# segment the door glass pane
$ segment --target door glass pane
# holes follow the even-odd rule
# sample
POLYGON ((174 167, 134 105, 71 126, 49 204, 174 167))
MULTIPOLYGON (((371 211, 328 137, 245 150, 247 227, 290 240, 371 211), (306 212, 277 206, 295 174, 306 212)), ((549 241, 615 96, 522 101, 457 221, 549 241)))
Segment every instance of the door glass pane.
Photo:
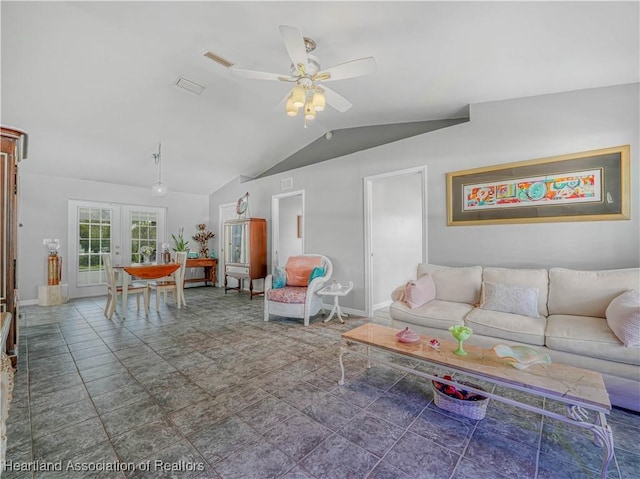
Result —
POLYGON ((80 207, 78 210, 78 237, 77 252, 78 256, 77 285, 97 285, 106 283, 106 278, 103 264, 102 266, 100 253, 110 252, 110 242, 112 215, 110 209, 95 208, 89 207, 80 207))
POLYGON ((149 259, 155 261, 157 245, 158 214, 154 212, 144 211, 130 211, 130 218, 131 244, 131 263, 138 263, 143 262, 143 249, 148 247, 152 253, 149 259))

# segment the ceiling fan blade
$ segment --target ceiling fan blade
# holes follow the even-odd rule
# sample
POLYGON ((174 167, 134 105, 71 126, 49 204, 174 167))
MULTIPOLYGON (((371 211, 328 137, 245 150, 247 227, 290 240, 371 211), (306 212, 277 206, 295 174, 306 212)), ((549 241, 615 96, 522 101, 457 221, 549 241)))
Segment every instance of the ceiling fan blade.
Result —
POLYGON ((325 97, 326 102, 338 111, 341 112, 345 112, 349 110, 353 105, 344 97, 333 90, 323 85, 321 86, 324 91, 325 97))
POLYGON ((280 74, 240 69, 234 68, 230 68, 231 72, 236 76, 249 79, 267 80, 278 81, 290 81, 295 82, 297 78, 287 74, 280 74))
POLYGON ((292 63, 297 67, 298 65, 302 64, 305 71, 308 69, 308 59, 303 35, 299 29, 291 26, 282 25, 279 27, 282 38, 292 63))
POLYGON ((323 81, 332 81, 356 77, 370 74, 376 72, 376 63, 374 57, 366 57, 337 65, 326 69, 318 73, 313 77, 323 81))

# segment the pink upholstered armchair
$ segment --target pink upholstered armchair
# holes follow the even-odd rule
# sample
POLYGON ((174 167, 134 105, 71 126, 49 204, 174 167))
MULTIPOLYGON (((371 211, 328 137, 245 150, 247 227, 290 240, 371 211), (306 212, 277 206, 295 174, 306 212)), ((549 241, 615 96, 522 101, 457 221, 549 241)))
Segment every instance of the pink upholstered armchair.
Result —
POLYGON ((274 282, 274 275, 270 274, 265 278, 264 311, 264 320, 268 321, 270 315, 293 318, 303 318, 305 327, 309 325, 309 317, 315 315, 322 309, 322 299, 317 293, 327 282, 332 277, 332 263, 326 256, 315 254, 303 254, 289 258, 283 272, 286 276, 286 283, 280 287, 274 287, 274 283, 282 282, 281 278, 276 277, 274 282))

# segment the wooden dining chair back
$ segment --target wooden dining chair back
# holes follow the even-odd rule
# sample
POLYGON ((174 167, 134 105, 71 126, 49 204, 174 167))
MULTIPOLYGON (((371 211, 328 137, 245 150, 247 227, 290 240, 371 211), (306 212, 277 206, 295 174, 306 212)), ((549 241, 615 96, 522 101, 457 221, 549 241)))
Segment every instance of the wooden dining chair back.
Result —
POLYGON ((184 295, 184 278, 186 271, 186 266, 187 252, 176 252, 175 263, 179 264, 180 268, 175 271, 171 276, 150 283, 150 287, 156 291, 156 310, 159 310, 160 306, 160 293, 164 294, 164 302, 167 303, 167 293, 172 291, 176 306, 180 309, 183 304, 186 306, 186 301, 184 295))
MULTIPOLYGON (((107 287, 107 299, 104 310, 104 314, 111 320, 116 308, 118 296, 122 294, 122 287, 118 285, 116 274, 112 264, 110 253, 101 254, 103 264, 105 268, 107 287)), ((140 294, 143 294, 145 313, 149 311, 149 286, 145 283, 133 282, 127 286, 127 294, 136 294, 136 303, 138 311, 140 306, 140 294)))

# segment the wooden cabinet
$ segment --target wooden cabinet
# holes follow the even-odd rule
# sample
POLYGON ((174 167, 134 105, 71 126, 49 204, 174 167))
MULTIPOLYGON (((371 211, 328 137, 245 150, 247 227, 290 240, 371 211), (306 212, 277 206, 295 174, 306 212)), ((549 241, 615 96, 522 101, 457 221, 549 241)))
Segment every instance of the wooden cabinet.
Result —
POLYGON ((0 322, 2 339, 1 340, 2 347, 0 362, 0 475, 4 468, 4 464, 7 446, 6 421, 8 417, 9 408, 12 397, 13 389, 13 381, 14 371, 10 359, 4 352, 5 342, 8 336, 12 317, 11 313, 0 312, 0 322))
POLYGON ((255 294, 263 294, 263 291, 253 292, 253 280, 265 278, 267 274, 266 249, 266 220, 262 218, 247 218, 245 219, 227 220, 224 224, 224 257, 225 261, 224 274, 224 282, 225 292, 230 289, 241 291, 244 280, 249 280, 249 290, 251 299, 255 294), (228 277, 238 279, 238 287, 228 287, 228 277))
POLYGON ((18 353, 18 330, 19 302, 17 273, 18 245, 18 170, 19 162, 26 157, 27 134, 23 132, 12 128, 0 127, 1 137, 0 168, 0 312, 10 313, 6 342, 6 346, 2 349, 9 356, 14 367, 17 365, 18 353))

